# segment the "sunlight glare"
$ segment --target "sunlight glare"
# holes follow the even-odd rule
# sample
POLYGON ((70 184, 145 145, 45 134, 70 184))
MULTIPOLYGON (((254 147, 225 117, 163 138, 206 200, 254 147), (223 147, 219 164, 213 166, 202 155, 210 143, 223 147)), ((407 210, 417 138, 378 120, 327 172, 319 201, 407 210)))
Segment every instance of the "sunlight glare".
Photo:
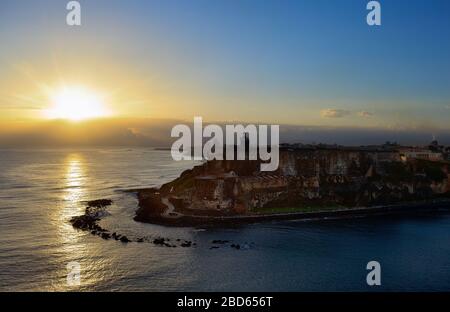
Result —
POLYGON ((80 87, 64 87, 51 95, 51 102, 52 106, 45 113, 46 117, 50 119, 66 119, 74 121, 79 121, 94 118, 105 117, 109 114, 104 105, 102 97, 90 90, 80 87))

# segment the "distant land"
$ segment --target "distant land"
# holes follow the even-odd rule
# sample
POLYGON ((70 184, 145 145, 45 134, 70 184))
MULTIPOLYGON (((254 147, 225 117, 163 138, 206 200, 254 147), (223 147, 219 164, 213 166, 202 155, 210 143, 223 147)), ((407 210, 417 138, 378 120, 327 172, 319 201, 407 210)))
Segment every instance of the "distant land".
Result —
MULTIPOLYGON (((191 124, 193 120, 137 118, 105 118, 81 121, 75 123, 62 120, 51 120, 30 122, 14 121, 3 121, 0 125, 0 148, 9 148, 70 147, 106 147, 110 146, 141 147, 158 147, 169 148, 174 140, 170 135, 172 127, 178 124, 191 124)), ((293 144, 300 141, 305 143, 314 144, 320 142, 328 144, 336 144, 348 146, 374 145, 387 140, 401 142, 406 145, 424 145, 431 141, 435 136, 441 143, 450 145, 450 130, 427 126, 410 128, 406 127, 378 128, 374 127, 357 127, 280 124, 280 142, 293 144)), ((232 123, 246 125, 246 121, 233 121, 232 123)), ((222 121, 214 121, 214 124, 223 125, 222 121)))

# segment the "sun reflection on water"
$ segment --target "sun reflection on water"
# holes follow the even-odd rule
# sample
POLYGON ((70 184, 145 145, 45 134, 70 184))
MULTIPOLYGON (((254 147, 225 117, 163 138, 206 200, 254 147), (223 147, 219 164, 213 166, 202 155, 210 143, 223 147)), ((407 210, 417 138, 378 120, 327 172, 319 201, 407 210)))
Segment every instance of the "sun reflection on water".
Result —
POLYGON ((64 252, 73 252, 74 245, 80 238, 81 233, 75 231, 69 221, 74 216, 84 214, 84 208, 81 202, 86 196, 86 172, 83 158, 78 154, 69 154, 64 163, 64 165, 61 180, 61 190, 62 188, 61 200, 56 219, 59 238, 65 249, 64 252))
POLYGON ((80 203, 85 197, 86 176, 83 159, 79 154, 70 154, 67 159, 66 164, 66 171, 64 181, 64 186, 65 191, 63 197, 65 207, 70 209, 66 212, 70 215, 73 215, 73 212, 79 210, 80 203))
MULTIPOLYGON (((84 208, 81 203, 86 197, 86 185, 87 179, 84 159, 81 154, 72 153, 67 156, 63 163, 60 180, 61 197, 60 205, 56 210, 55 223, 60 247, 57 253, 64 259, 63 262, 80 261, 85 258, 88 252, 86 244, 83 241, 84 233, 78 231, 73 228, 69 221, 74 216, 84 214, 84 208)), ((65 278, 67 274, 66 266, 59 269, 57 282, 53 286, 55 290, 63 290, 67 289, 65 278)))
POLYGON ((64 161, 64 165, 61 178, 61 202, 56 219, 57 225, 58 238, 61 246, 58 252, 63 258, 62 263, 74 262, 79 263, 81 270, 81 284, 78 286, 69 286, 66 280, 68 272, 66 266, 59 268, 57 280, 53 285, 53 290, 75 290, 73 291, 89 289, 99 284, 108 276, 112 273, 109 259, 103 259, 98 257, 102 247, 106 242, 101 241, 99 246, 97 241, 98 237, 93 237, 89 233, 77 230, 73 228, 69 221, 72 217, 84 214, 85 210, 85 206, 83 202, 90 199, 91 193, 89 187, 88 165, 83 155, 78 153, 70 153, 64 161))

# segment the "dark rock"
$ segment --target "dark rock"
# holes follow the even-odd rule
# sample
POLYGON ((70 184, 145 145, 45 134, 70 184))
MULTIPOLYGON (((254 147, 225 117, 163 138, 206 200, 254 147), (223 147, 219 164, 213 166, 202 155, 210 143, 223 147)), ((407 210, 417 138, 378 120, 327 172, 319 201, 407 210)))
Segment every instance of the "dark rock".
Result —
POLYGON ((98 199, 100 200, 96 200, 88 201, 87 203, 88 207, 102 208, 107 206, 111 205, 113 201, 109 199, 98 199))
POLYGON ((123 242, 131 242, 127 237, 122 237, 115 232, 112 234, 108 233, 108 231, 96 223, 100 220, 99 214, 95 210, 95 208, 99 208, 110 205, 112 202, 111 200, 103 199, 101 200, 91 201, 87 203, 89 206, 85 211, 85 215, 77 216, 71 218, 70 222, 74 228, 80 229, 85 231, 89 231, 92 235, 96 235, 106 240, 113 238, 116 240, 120 240, 123 242))
POLYGON ((77 216, 73 217, 70 221, 73 227, 84 230, 98 230, 98 228, 102 229, 95 223, 99 220, 98 219, 85 215, 81 215, 83 216, 77 216))
POLYGON ((120 239, 121 242, 125 243, 132 242, 125 236, 121 236, 120 239))
POLYGON ((143 221, 147 220, 152 217, 159 216, 165 212, 167 208, 167 206, 161 202, 161 195, 159 192, 155 192, 152 188, 151 190, 139 192, 138 195, 139 206, 140 208, 136 211, 136 215, 134 219, 137 221, 143 221))
POLYGON ((112 236, 115 240, 120 240, 122 236, 119 234, 118 236, 117 234, 112 236))
POLYGON ((144 242, 144 239, 143 238, 139 238, 138 237, 137 242, 140 243, 144 242))
POLYGON ((165 241, 165 239, 163 238, 158 238, 153 240, 153 244, 158 245, 164 245, 165 241))
POLYGON ((191 247, 192 246, 192 242, 190 241, 186 241, 182 243, 181 246, 182 247, 191 247))
POLYGON ((212 243, 215 244, 225 244, 230 242, 227 240, 213 240, 212 243))
POLYGON ((236 249, 239 250, 241 248, 239 244, 232 244, 231 247, 236 249))

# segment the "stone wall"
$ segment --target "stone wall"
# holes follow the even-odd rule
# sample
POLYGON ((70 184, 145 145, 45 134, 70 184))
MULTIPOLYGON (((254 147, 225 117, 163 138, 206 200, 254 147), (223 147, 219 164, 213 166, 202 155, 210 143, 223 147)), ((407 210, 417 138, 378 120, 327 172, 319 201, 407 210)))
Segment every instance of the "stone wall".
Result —
POLYGON ((161 189, 170 190, 169 195, 176 196, 183 202, 185 208, 193 210, 212 210, 224 213, 244 213, 262 208, 273 203, 277 205, 295 205, 310 201, 347 205, 363 205, 380 204, 429 196, 431 193, 438 194, 449 192, 450 176, 447 165, 442 167, 448 178, 444 181, 432 183, 416 171, 417 164, 402 162, 399 153, 395 151, 367 151, 350 148, 346 149, 309 149, 280 150, 280 165, 276 172, 259 172, 260 161, 248 161, 214 160, 185 173, 178 179, 166 185, 161 189))

